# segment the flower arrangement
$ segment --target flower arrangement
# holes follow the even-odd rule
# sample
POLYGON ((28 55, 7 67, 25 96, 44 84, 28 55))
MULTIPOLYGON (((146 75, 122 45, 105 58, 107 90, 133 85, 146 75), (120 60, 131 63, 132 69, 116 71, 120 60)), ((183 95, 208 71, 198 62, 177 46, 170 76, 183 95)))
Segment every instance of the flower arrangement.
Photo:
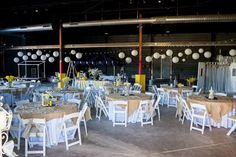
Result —
POLYGON ((97 69, 97 68, 93 69, 89 69, 88 71, 90 76, 93 76, 93 79, 98 79, 96 78, 102 75, 102 71, 97 69))
POLYGON ((187 81, 189 86, 190 86, 197 80, 196 77, 192 77, 194 76, 191 77, 186 79, 186 81, 187 81))
POLYGON ((63 83, 68 84, 69 83, 71 79, 69 77, 65 77, 62 79, 63 83))
POLYGON ((15 77, 11 75, 5 77, 8 82, 10 83, 14 81, 15 79, 15 77))

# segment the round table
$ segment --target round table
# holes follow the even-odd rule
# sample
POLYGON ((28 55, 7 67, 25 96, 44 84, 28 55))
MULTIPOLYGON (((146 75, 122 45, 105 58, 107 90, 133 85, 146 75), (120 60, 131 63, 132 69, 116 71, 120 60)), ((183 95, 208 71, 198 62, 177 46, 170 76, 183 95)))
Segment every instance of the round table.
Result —
POLYGON ((213 120, 218 123, 221 121, 222 117, 233 110, 233 108, 236 108, 236 100, 231 97, 217 96, 216 99, 212 100, 208 99, 207 96, 208 95, 192 95, 187 98, 187 100, 188 104, 195 103, 199 104, 204 105, 207 107, 208 112, 213 120))
POLYGON ((16 113, 18 113, 23 119, 38 118, 45 118, 47 121, 58 118, 62 118, 64 115, 76 112, 78 112, 78 110, 77 105, 73 103, 63 102, 58 102, 59 104, 58 106, 48 107, 42 106, 40 101, 35 103, 31 103, 20 106, 15 109, 16 113))

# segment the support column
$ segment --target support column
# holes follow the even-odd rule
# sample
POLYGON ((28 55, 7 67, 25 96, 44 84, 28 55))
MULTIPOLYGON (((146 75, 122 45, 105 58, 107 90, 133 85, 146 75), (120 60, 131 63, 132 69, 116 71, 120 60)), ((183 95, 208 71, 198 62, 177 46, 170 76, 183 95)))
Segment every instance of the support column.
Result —
MULTIPOLYGON (((63 32, 62 23, 60 20, 59 27, 59 80, 62 80, 65 76, 65 73, 63 73, 63 34, 62 30, 63 32)), ((58 87, 60 88, 63 88, 64 87, 64 83, 61 81, 58 83, 58 87)))
POLYGON ((142 86, 142 92, 144 92, 146 87, 146 76, 142 74, 142 48, 143 44, 142 29, 142 21, 141 23, 142 16, 143 15, 139 14, 139 21, 140 19, 139 26, 139 62, 138 69, 138 73, 139 74, 135 75, 135 82, 141 84, 142 86))

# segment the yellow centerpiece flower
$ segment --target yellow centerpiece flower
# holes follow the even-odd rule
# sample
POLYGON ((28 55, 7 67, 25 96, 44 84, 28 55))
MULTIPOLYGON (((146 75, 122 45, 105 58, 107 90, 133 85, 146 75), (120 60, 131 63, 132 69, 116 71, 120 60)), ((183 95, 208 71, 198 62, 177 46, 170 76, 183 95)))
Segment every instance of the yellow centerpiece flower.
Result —
POLYGON ((8 86, 11 87, 12 85, 12 83, 15 79, 16 78, 12 75, 8 75, 10 76, 6 76, 5 78, 8 82, 8 86))
POLYGON ((196 77, 193 77, 193 76, 185 80, 187 81, 189 86, 190 86, 197 80, 196 77))
POLYGON ((178 83, 177 86, 179 88, 183 87, 184 85, 182 83, 178 83))

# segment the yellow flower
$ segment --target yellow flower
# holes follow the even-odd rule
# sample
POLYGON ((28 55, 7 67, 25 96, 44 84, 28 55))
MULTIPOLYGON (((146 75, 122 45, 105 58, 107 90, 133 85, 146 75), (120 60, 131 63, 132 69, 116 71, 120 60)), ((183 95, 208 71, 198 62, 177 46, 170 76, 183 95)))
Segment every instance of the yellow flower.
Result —
POLYGON ((184 86, 182 83, 178 83, 177 86, 180 88, 184 86))
POLYGON ((61 80, 65 83, 69 83, 70 79, 69 77, 66 77, 61 80))
POLYGON ((195 77, 191 77, 185 80, 189 83, 193 83, 197 80, 196 79, 195 77))
POLYGON ((10 82, 11 82, 15 80, 15 77, 11 75, 5 77, 9 83, 10 82))

